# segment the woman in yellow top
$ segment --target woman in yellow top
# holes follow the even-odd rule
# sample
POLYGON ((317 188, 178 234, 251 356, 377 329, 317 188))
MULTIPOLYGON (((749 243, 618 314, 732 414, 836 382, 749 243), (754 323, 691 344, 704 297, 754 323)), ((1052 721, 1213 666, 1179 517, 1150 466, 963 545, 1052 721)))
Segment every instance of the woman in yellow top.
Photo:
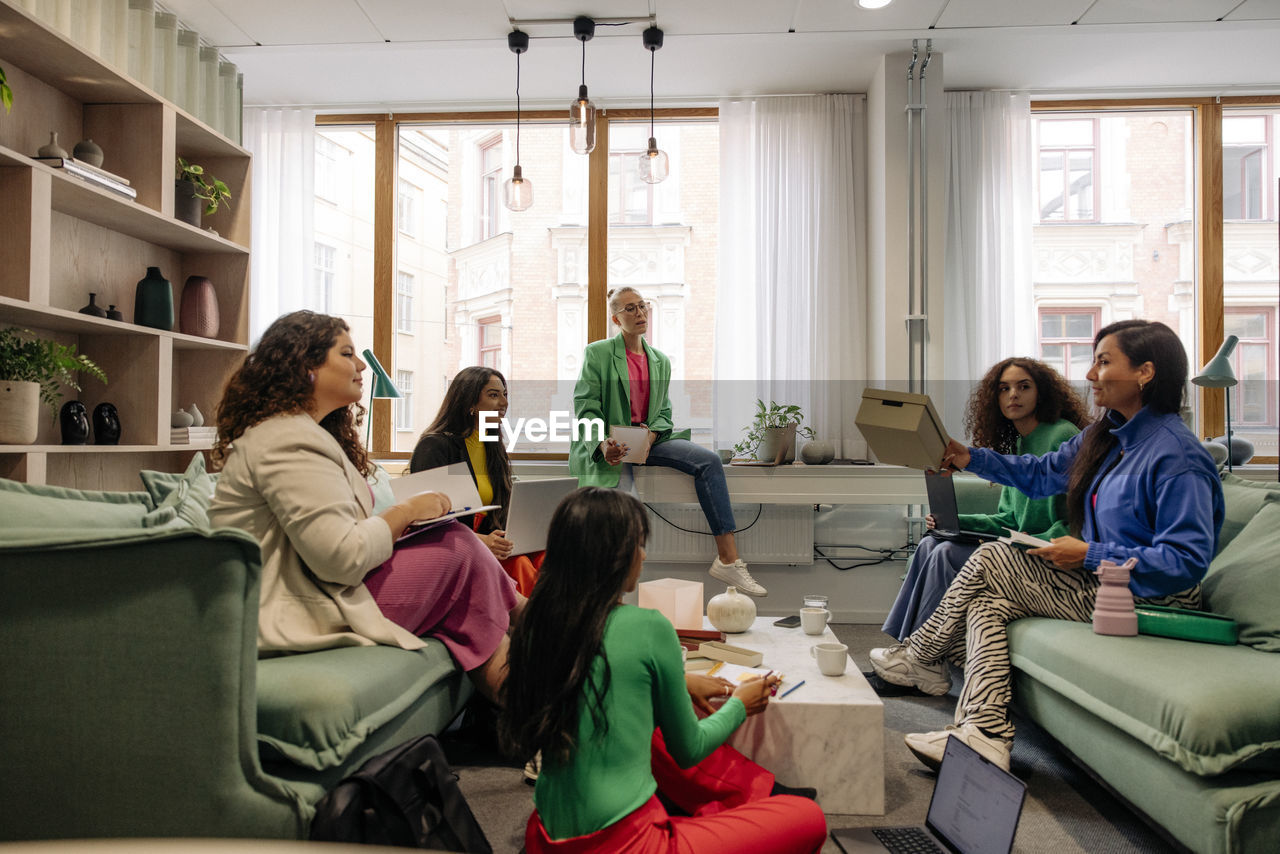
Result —
POLYGON ((513 543, 505 538, 506 521, 512 481, 510 464, 503 437, 499 434, 497 441, 481 441, 479 426, 481 413, 494 413, 497 421, 505 416, 508 404, 507 387, 504 375, 489 367, 473 366, 462 369, 451 382, 436 417, 419 439, 410 461, 410 472, 417 472, 465 461, 476 485, 482 505, 499 505, 501 509, 472 517, 473 529, 516 584, 520 594, 527 597, 531 592, 543 559, 544 552, 512 556, 513 543))

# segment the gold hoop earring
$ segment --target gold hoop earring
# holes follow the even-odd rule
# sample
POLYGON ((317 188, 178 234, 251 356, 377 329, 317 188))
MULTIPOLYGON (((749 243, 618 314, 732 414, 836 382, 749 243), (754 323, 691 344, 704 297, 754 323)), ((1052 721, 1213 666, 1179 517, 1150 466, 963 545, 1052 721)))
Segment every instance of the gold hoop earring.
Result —
POLYGON ((1144 382, 1143 384, 1140 380, 1138 383, 1138 388, 1140 392, 1140 393, 1144 391, 1145 387, 1144 382))

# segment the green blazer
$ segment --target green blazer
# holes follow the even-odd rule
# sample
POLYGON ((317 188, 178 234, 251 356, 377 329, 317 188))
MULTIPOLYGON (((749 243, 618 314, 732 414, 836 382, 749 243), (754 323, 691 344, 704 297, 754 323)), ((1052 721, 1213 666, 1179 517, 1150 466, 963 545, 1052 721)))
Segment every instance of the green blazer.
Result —
MULTIPOLYGON (((624 340, 620 335, 591 343, 585 348, 581 371, 574 390, 575 419, 602 419, 607 437, 610 426, 631 424, 629 375, 624 340)), ((673 431, 669 393, 671 366, 669 358, 642 340, 649 364, 650 398, 646 425, 658 435, 656 443, 677 439, 690 439, 690 430, 673 431)), ((581 439, 572 442, 569 461, 571 473, 577 477, 581 486, 617 487, 622 467, 606 464, 599 449, 599 440, 583 431, 581 439)))

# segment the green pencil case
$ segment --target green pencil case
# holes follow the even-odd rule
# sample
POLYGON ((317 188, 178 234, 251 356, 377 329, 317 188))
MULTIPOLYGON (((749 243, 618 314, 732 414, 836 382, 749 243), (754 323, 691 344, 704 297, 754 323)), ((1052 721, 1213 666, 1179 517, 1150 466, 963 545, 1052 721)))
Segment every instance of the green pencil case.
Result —
POLYGON ((1237 623, 1230 618, 1219 614, 1153 605, 1136 605, 1136 610, 1139 633, 1201 642, 1233 645, 1237 643, 1237 623))

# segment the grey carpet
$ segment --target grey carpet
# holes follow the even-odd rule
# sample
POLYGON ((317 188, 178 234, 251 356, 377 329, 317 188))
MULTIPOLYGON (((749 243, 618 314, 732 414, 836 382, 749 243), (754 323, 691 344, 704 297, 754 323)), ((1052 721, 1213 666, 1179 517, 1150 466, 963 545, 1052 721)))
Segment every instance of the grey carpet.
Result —
MULTIPOLYGON (((1035 724, 1021 719, 1013 753, 1013 772, 1028 783, 1028 793, 1013 851, 1028 854, 1051 851, 1055 854, 1094 854, 1098 852, 1160 854, 1174 850, 1079 768, 1035 724)), ((935 777, 911 755, 902 742, 904 733, 937 730, 952 722, 958 677, 949 697, 885 697, 885 816, 828 816, 829 827, 923 824, 935 777)), ((532 788, 523 783, 520 769, 506 764, 490 751, 470 748, 455 738, 445 738, 445 746, 466 797, 497 854, 520 851, 526 821, 532 809, 532 788)), ((856 666, 869 671, 868 650, 893 642, 876 627, 864 625, 832 625, 837 637, 849 646, 856 666)), ((828 839, 824 852, 838 854, 839 848, 828 839)), ((803 780, 782 780, 787 785, 805 785, 803 780)))

